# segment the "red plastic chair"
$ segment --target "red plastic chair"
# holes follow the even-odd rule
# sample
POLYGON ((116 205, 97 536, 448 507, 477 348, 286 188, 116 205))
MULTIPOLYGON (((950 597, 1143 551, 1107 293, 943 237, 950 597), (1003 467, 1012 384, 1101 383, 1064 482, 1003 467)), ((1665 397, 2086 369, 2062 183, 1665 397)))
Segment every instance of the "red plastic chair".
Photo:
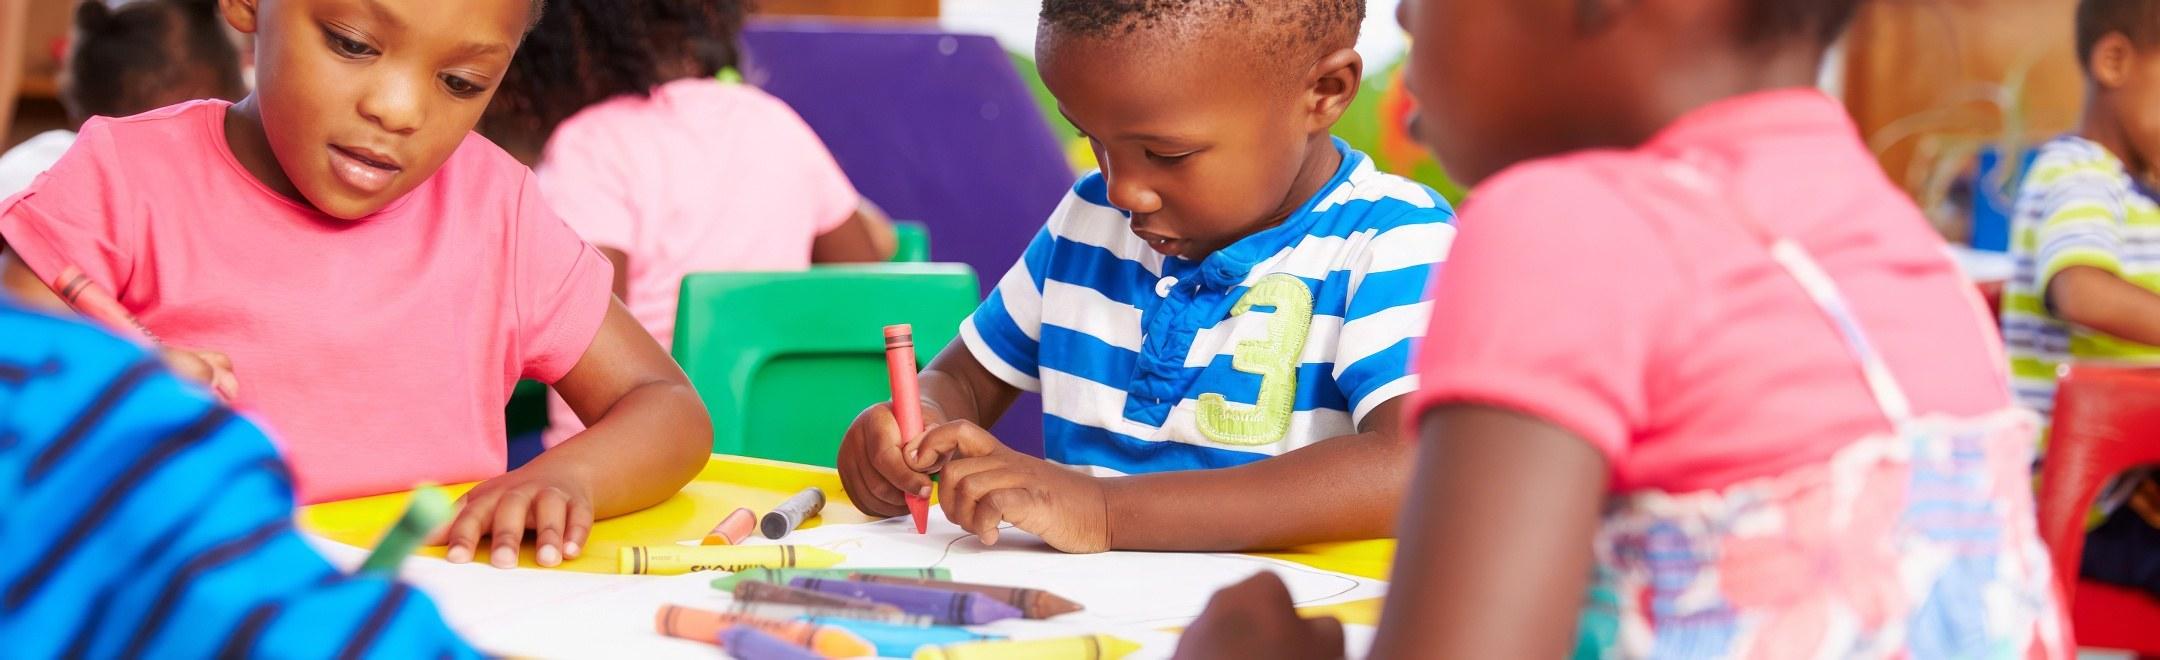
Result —
POLYGON ((2128 650, 2147 657, 2160 656, 2160 600, 2142 591, 2080 580, 2077 576, 2085 538, 2087 514, 2106 480, 2131 468, 2160 463, 2160 370, 2074 365, 2058 388, 2051 434, 2043 464, 2037 509, 2040 531, 2052 554, 2054 568, 2070 608, 2075 639, 2083 647, 2128 650))

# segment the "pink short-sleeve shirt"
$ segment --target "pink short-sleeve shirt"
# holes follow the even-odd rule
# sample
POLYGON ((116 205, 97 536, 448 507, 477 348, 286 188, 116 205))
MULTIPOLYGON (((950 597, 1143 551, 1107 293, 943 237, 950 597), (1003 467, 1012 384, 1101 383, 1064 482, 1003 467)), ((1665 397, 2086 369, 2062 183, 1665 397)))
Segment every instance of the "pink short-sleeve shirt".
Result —
POLYGON ((1638 149, 1581 153, 1527 163, 1498 175, 1470 195, 1450 264, 1435 277, 1435 312, 1419 363, 1423 381, 1408 418, 1449 402, 1491 405, 1526 412, 1573 431, 1606 456, 1616 490, 1686 491, 1713 488, 1823 460, 1852 440, 1889 429, 1848 350, 1828 320, 1735 217, 1735 202, 1774 232, 1798 240, 1835 280, 1919 413, 1980 414, 2010 405, 1999 340, 1977 298, 1918 209, 1885 179, 1839 103, 1811 90, 1786 90, 1726 100, 1689 113, 1638 149), (1723 202, 1656 193, 1676 187, 1655 182, 1679 162, 1712 177, 1711 187, 1731 192, 1723 202))
POLYGON ((73 264, 114 294, 139 321, 167 345, 227 353, 241 383, 237 406, 268 422, 294 472, 301 501, 313 502, 398 491, 423 481, 450 483, 490 478, 505 471, 503 407, 517 378, 556 381, 575 366, 595 334, 608 305, 609 265, 546 207, 528 170, 484 139, 470 135, 436 173, 409 194, 366 219, 339 221, 273 192, 244 170, 227 147, 222 126, 228 103, 198 100, 128 118, 91 120, 70 152, 23 193, 0 204, 0 236, 44 279, 73 264))

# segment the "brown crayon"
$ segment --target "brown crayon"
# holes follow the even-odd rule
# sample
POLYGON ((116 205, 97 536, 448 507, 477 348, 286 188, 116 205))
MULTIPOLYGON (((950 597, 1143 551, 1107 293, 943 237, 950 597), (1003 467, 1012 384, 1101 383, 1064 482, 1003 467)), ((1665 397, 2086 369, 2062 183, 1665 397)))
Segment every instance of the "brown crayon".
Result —
POLYGON ((1036 589, 965 583, 869 574, 855 574, 846 579, 857 581, 923 587, 949 591, 978 593, 1019 608, 1026 619, 1045 619, 1082 610, 1082 605, 1046 591, 1036 589))
POLYGON ((839 607, 878 610, 889 610, 896 613, 901 612, 897 607, 867 600, 824 593, 782 585, 755 581, 742 581, 734 586, 732 593, 738 601, 775 603, 824 607, 839 607))

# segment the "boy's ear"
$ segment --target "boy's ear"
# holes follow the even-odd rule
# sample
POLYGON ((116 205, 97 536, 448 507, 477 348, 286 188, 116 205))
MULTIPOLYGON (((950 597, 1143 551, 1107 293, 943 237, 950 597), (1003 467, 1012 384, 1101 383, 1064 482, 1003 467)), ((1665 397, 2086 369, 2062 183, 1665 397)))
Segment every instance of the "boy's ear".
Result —
POLYGON ((259 0, 218 0, 221 12, 229 25, 234 29, 245 34, 252 34, 257 32, 259 11, 259 0))
POLYGON ((1310 122, 1308 130, 1323 131, 1331 129, 1347 110, 1358 93, 1362 79, 1363 59, 1354 49, 1345 48, 1326 54, 1314 66, 1308 78, 1307 93, 1310 122))
POLYGON ((2104 89, 2115 89, 2127 81, 2137 57, 2135 45, 2121 32, 2110 32, 2096 41, 2089 56, 2089 70, 2094 80, 2104 89))

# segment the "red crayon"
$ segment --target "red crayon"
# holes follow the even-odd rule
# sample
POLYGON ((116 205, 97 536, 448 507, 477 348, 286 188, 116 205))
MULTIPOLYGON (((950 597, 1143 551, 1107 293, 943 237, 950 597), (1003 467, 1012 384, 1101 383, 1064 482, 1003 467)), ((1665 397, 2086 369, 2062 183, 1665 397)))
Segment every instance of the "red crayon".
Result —
MULTIPOLYGON (((899 324, 884 327, 885 346, 892 396, 894 417, 905 442, 911 444, 923 433, 924 427, 920 407, 916 363, 911 324, 899 324)), ((918 534, 927 534, 927 499, 911 492, 903 494, 918 534)))
POLYGON ((81 314, 104 326, 109 330, 147 345, 155 343, 150 334, 132 317, 115 297, 99 286, 78 268, 74 266, 67 266, 50 283, 51 289, 67 304, 81 314))

